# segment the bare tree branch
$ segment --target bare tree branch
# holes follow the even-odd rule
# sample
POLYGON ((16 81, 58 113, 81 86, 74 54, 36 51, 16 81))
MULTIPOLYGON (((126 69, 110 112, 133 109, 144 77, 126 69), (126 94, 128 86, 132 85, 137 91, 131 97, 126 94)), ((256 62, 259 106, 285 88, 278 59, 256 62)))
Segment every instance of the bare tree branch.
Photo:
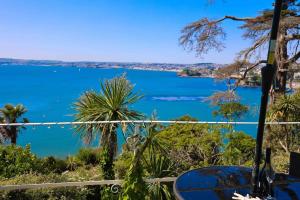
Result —
POLYGON ((255 52, 254 51, 261 47, 268 42, 270 34, 265 34, 267 35, 263 36, 256 41, 252 46, 240 52, 240 56, 243 56, 243 62, 245 62, 250 59, 248 58, 252 56, 251 55, 255 52))
POLYGON ((265 60, 261 60, 252 65, 248 67, 247 67, 242 76, 242 79, 245 79, 247 75, 247 73, 261 64, 266 63, 268 62, 265 60))
POLYGON ((239 100, 239 98, 233 90, 229 90, 225 91, 222 91, 216 92, 212 95, 206 99, 206 100, 210 101, 212 105, 218 105, 219 103, 230 102, 239 100))
POLYGON ((300 34, 293 34, 291 35, 287 35, 283 38, 287 41, 294 40, 300 40, 300 34))
POLYGON ((233 88, 233 90, 236 90, 239 85, 241 81, 245 79, 249 71, 253 70, 255 68, 261 64, 266 63, 268 62, 265 60, 261 60, 257 62, 256 63, 249 66, 247 66, 245 70, 241 76, 241 78, 237 79, 233 88))
POLYGON ((254 19, 249 17, 241 18, 233 16, 225 16, 224 19, 229 19, 237 21, 248 21, 254 19))
POLYGON ((224 45, 223 41, 226 35, 223 29, 219 24, 221 22, 227 19, 230 19, 236 21, 246 21, 252 18, 240 18, 232 16, 226 16, 217 20, 209 20, 208 18, 204 18, 186 26, 182 29, 182 35, 179 40, 179 43, 187 49, 191 50, 195 50, 198 55, 206 54, 209 50, 214 49, 220 51, 223 49, 224 45))
POLYGON ((300 57, 300 51, 298 52, 285 63, 291 64, 296 62, 300 57))

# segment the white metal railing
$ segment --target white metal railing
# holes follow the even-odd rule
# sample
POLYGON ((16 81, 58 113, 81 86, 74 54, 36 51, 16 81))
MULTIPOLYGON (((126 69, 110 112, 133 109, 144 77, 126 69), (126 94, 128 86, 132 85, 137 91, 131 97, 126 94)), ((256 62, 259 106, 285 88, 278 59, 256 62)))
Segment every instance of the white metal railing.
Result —
MULTIPOLYGON (((71 121, 59 122, 39 122, 19 123, 0 123, 0 126, 41 126, 62 125, 72 125, 93 124, 108 124, 117 123, 126 124, 133 123, 131 124, 140 123, 148 124, 151 123, 172 124, 221 124, 242 125, 258 125, 258 122, 244 121, 246 122, 236 121, 186 121, 166 120, 125 120, 123 121, 84 121, 86 122, 77 121, 69 122, 71 121)), ((286 124, 289 125, 293 125, 300 124, 300 122, 267 122, 264 124, 273 125, 282 125, 286 124)))

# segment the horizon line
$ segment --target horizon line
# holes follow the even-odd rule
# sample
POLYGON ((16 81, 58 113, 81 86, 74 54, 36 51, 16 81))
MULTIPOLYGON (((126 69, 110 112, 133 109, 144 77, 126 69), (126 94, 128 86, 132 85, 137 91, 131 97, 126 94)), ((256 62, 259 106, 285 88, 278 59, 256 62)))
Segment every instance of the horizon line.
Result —
POLYGON ((48 61, 55 62, 72 63, 88 62, 93 63, 125 63, 142 64, 169 64, 186 65, 204 64, 215 64, 220 65, 229 64, 227 63, 223 63, 209 62, 205 62, 187 63, 180 63, 162 62, 147 62, 121 61, 104 61, 86 60, 80 60, 76 61, 72 60, 65 60, 47 59, 40 59, 24 58, 6 57, 0 57, 0 59, 7 59, 16 60, 33 61, 48 61))

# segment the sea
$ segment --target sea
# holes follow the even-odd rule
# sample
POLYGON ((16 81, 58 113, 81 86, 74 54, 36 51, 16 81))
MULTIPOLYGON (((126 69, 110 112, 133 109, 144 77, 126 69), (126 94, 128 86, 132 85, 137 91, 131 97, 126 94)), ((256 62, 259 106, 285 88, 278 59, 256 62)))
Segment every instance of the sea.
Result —
MULTIPOLYGON (((100 82, 124 74, 135 85, 134 90, 145 96, 139 101, 130 107, 141 112, 150 117, 153 112, 156 113, 158 120, 169 120, 176 119, 184 115, 189 115, 202 121, 219 121, 224 119, 214 117, 212 113, 216 108, 209 103, 206 99, 215 92, 226 90, 226 85, 221 81, 217 81, 211 78, 178 77, 175 72, 119 69, 84 68, 74 67, 46 66, 4 65, 0 67, 0 82, 1 86, 0 99, 0 108, 7 103, 15 104, 22 103, 29 111, 23 116, 28 118, 30 122, 46 122, 73 121, 75 112, 74 107, 74 102, 87 90, 100 91, 100 82)), ((30 144, 32 151, 40 156, 47 156, 52 155, 58 157, 64 157, 75 154, 81 147, 86 146, 71 126, 46 126, 40 127, 36 127, 29 127, 25 130, 22 130, 18 137, 17 143, 22 146, 30 144)), ((261 91, 260 88, 250 88, 244 87, 237 90, 242 102, 250 107, 250 111, 239 121, 257 121, 261 91)), ((254 137, 256 136, 256 125, 240 125, 235 128, 241 130, 254 137)), ((118 142, 120 147, 125 140, 120 136, 118 142)), ((98 145, 97 141, 92 145, 98 145)))

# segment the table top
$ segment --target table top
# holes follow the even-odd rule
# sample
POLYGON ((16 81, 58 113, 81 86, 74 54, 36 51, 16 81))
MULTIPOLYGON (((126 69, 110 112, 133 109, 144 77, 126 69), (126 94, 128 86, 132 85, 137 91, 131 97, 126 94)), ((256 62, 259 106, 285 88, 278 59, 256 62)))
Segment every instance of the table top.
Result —
MULTIPOLYGON (((251 176, 252 170, 251 168, 236 166, 212 166, 214 167, 209 167, 191 170, 179 176, 176 180, 174 184, 174 192, 177 199, 182 200, 202 199, 217 200, 221 199, 222 200, 232 199, 233 193, 236 192, 243 195, 250 194, 251 188, 251 176)), ((274 183, 274 193, 276 199, 284 199, 288 200, 290 199, 295 200, 300 199, 300 178, 293 177, 285 174, 277 174, 274 183)))

